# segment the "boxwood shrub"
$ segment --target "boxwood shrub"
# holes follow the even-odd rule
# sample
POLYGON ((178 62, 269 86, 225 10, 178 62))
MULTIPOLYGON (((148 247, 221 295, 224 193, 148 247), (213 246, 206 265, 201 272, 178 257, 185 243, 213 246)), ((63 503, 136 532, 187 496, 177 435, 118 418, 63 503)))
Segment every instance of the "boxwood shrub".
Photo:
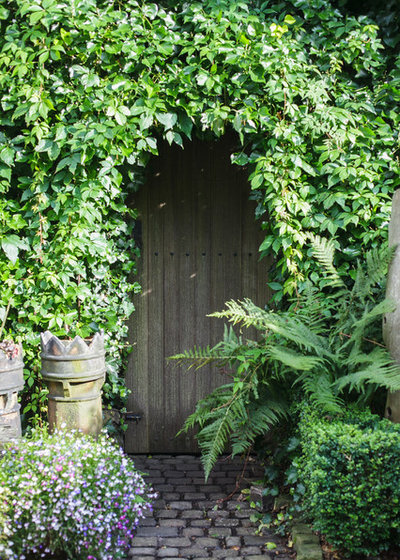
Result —
POLYGON ((340 417, 318 418, 306 413, 300 422, 302 456, 299 466, 299 478, 305 487, 304 510, 311 516, 314 528, 324 534, 330 543, 347 554, 376 554, 387 549, 398 540, 400 523, 400 426, 367 412, 350 412, 340 417))

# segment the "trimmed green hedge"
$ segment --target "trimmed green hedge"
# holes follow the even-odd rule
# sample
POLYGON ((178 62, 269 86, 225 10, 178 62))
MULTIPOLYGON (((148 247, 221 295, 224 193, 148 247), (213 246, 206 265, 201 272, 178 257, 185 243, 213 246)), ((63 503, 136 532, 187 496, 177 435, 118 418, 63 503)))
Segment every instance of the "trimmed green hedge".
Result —
POLYGON ((302 450, 299 477, 305 486, 305 511, 310 514, 314 528, 324 534, 331 544, 347 553, 376 554, 387 549, 399 539, 400 527, 400 427, 367 412, 350 413, 340 418, 315 419, 315 417, 305 415, 300 423, 302 450))

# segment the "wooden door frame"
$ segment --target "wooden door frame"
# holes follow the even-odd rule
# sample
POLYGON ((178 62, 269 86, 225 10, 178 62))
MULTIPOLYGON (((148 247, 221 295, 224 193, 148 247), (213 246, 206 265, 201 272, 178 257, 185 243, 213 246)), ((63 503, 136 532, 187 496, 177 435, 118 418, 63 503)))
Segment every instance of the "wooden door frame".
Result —
MULTIPOLYGON (((128 452, 157 452, 159 449, 149 449, 147 443, 151 435, 153 418, 149 417, 151 409, 156 406, 158 396, 153 394, 149 387, 149 382, 145 380, 148 371, 164 370, 164 365, 157 362, 157 357, 161 352, 160 346, 163 339, 162 330, 165 323, 165 306, 159 303, 165 299, 165 288, 164 275, 162 285, 158 279, 154 285, 154 277, 150 278, 151 272, 157 266, 162 267, 165 259, 170 257, 158 250, 158 255, 149 253, 147 261, 142 260, 138 264, 138 272, 142 279, 144 290, 139 300, 147 297, 147 291, 151 283, 152 296, 155 292, 159 295, 155 298, 148 297, 149 306, 153 306, 154 314, 158 313, 159 320, 151 323, 152 333, 149 332, 149 313, 139 303, 130 323, 130 335, 132 340, 139 340, 142 335, 147 339, 147 344, 142 348, 140 357, 136 358, 135 354, 131 355, 129 371, 135 368, 134 374, 127 375, 127 385, 134 393, 130 399, 129 408, 143 417, 140 425, 133 427, 137 437, 129 433, 126 442, 128 452), (150 337, 155 348, 155 352, 150 350, 150 337), (135 386, 141 386, 141 390, 135 392, 135 386), (138 383, 134 382, 134 376, 138 383), (158 311, 154 308, 158 306, 158 311)), ((249 231, 256 232, 260 236, 256 249, 250 242, 250 235, 246 236, 240 228, 240 240, 238 237, 238 245, 244 244, 240 249, 241 259, 244 251, 248 259, 257 259, 258 245, 263 239, 261 229, 257 229, 255 225, 255 217, 247 213, 244 228, 249 231)), ((231 164, 229 157, 232 150, 227 149, 230 140, 227 138, 218 144, 212 143, 212 150, 221 149, 225 154, 227 160, 224 164, 231 174, 238 177, 244 172, 241 168, 237 169, 231 164)), ((196 159, 196 150, 206 149, 208 143, 195 141, 189 144, 188 153, 175 151, 177 147, 167 147, 167 153, 172 157, 174 153, 182 156, 182 158, 189 157, 196 159)), ((147 244, 145 236, 151 236, 157 246, 157 239, 161 246, 165 232, 157 224, 157 220, 153 220, 154 231, 146 231, 146 224, 143 225, 143 245, 147 244)), ((239 291, 243 289, 243 282, 251 284, 254 292, 263 291, 269 295, 269 291, 266 287, 267 278, 264 279, 262 287, 258 280, 249 276, 244 281, 241 272, 239 291)), ((210 278, 210 287, 215 282, 223 283, 230 276, 237 275, 237 271, 232 264, 232 270, 225 271, 219 280, 218 277, 210 278)), ((213 311, 222 306, 221 301, 215 301, 215 293, 210 288, 209 301, 210 299, 209 310, 213 311)), ((210 253, 215 254, 213 258, 217 260, 224 250, 229 247, 229 239, 222 237, 225 245, 219 250, 210 247, 210 253)), ((215 320, 210 328, 214 331, 211 336, 214 340, 220 338, 222 326, 215 320)), ((149 215, 150 194, 148 190, 142 192, 142 206, 149 215)), ((180 321, 176 310, 173 306, 168 308, 168 318, 172 321, 180 321)), ((166 400, 171 399, 171 394, 179 388, 179 382, 166 389, 166 400)), ((240 179, 238 188, 246 188, 247 193, 250 193, 250 186, 247 179, 240 179)), ((219 206, 212 205, 209 214, 215 213, 214 219, 218 220, 221 211, 219 206)), ((217 266, 209 266, 209 270, 203 270, 204 274, 211 276, 217 274, 217 266)), ((161 147, 161 156, 155 160, 155 166, 163 166, 163 158, 167 157, 161 147)), ((185 318, 190 322, 198 320, 200 310, 196 310, 193 319, 185 318)), ((228 290, 222 300, 230 299, 228 290)), ((225 204, 234 204, 232 196, 225 204)), ((192 344, 183 345, 178 351, 183 350, 192 344)), ((212 224, 213 219, 210 214, 208 223, 212 224)), ((163 212, 161 203, 157 212, 163 212)), ((144 188, 151 189, 151 182, 144 188)), ((238 190, 237 196, 244 197, 238 190)), ((248 201, 248 194, 246 194, 244 200, 248 201)), ((174 235, 172 228, 168 234, 174 235)), ((178 208, 174 208, 174 212, 179 212, 178 208)), ((211 192, 210 201, 214 200, 211 192)), ((222 165, 218 159, 217 166, 222 165)), ((152 246, 149 240, 148 247, 152 246)), ((169 453, 175 450, 170 448, 169 453)), ((176 449, 177 453, 183 450, 176 449)), ((160 371, 156 376, 161 376, 160 371)), ((232 261, 237 257, 233 257, 232 261)))

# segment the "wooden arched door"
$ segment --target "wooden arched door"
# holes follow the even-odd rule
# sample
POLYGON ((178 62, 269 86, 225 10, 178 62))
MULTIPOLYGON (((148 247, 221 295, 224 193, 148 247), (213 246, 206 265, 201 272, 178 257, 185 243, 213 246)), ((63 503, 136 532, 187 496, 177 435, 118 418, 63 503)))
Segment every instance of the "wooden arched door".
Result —
POLYGON ((128 409, 142 416, 140 423, 128 422, 128 431, 125 439, 127 452, 194 452, 197 448, 193 437, 186 436, 174 437, 185 419, 194 409, 197 400, 225 381, 215 368, 204 368, 195 373, 166 363, 166 357, 195 346, 214 345, 222 336, 223 324, 222 320, 207 317, 208 313, 222 309, 226 300, 248 297, 263 306, 270 296, 266 283, 269 264, 266 259, 260 262, 258 249, 263 237, 254 215, 255 202, 249 200, 250 190, 245 171, 231 164, 230 156, 235 147, 229 137, 216 142, 210 143, 193 140, 183 149, 162 144, 159 155, 152 163, 147 184, 138 195, 137 205, 140 211, 142 254, 139 265, 138 280, 142 286, 142 293, 134 298, 136 309, 131 319, 130 336, 134 346, 127 372, 127 386, 132 392, 129 399, 128 409))

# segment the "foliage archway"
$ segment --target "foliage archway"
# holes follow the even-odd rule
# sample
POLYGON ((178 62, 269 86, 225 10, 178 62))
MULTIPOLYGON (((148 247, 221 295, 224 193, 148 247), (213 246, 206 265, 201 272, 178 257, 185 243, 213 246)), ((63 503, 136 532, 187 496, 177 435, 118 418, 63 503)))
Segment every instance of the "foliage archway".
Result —
POLYGON ((394 112, 397 76, 385 77, 385 60, 376 25, 364 18, 345 17, 324 0, 294 0, 255 2, 215 0, 155 4, 133 0, 13 0, 1 3, 0 76, 1 99, 0 202, 0 308, 3 319, 9 306, 8 330, 25 341, 28 385, 34 392, 24 411, 38 414, 43 394, 38 377, 37 347, 39 330, 50 328, 59 336, 105 328, 109 335, 109 369, 106 390, 108 401, 120 407, 127 395, 120 376, 126 338, 126 319, 133 310, 129 293, 140 288, 129 280, 137 251, 131 234, 136 212, 127 205, 127 196, 140 185, 143 168, 152 154, 157 154, 157 136, 179 145, 198 128, 220 137, 228 126, 236 130, 243 149, 231 157, 234 164, 246 165, 266 237, 260 251, 277 255, 272 285, 278 297, 291 292, 306 275, 315 276, 307 249, 308 236, 315 232, 334 236, 339 250, 339 272, 348 273, 348 261, 366 247, 382 242, 393 190, 398 181, 398 141, 395 130, 399 118, 394 112))

